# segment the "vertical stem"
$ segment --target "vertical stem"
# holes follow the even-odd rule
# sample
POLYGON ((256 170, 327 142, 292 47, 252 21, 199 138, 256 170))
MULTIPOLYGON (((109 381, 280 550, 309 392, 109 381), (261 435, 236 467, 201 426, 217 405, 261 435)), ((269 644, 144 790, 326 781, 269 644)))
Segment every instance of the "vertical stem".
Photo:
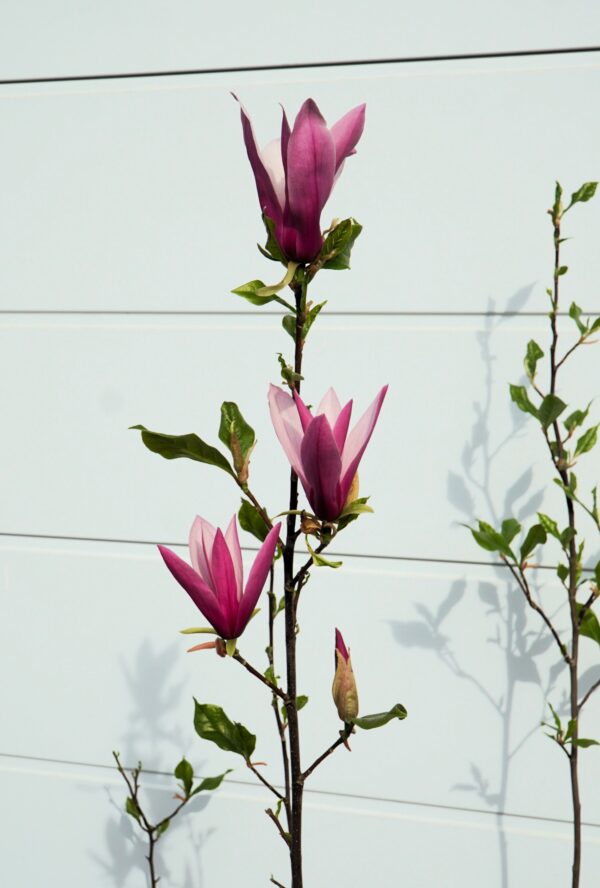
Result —
MULTIPOLYGON (((298 715, 296 706, 297 688, 296 661, 296 596, 294 580, 294 556, 296 537, 296 514, 289 514, 287 518, 287 529, 284 553, 285 623, 287 674, 287 692, 289 699, 287 707, 290 747, 291 781, 291 827, 290 856, 292 883, 292 888, 302 888, 302 814, 303 790, 298 715)), ((294 372, 300 376, 302 365, 303 330, 306 298, 306 285, 304 277, 302 285, 295 285, 296 313, 294 372)), ((290 479, 289 511, 293 512, 297 509, 298 499, 298 477, 292 469, 290 479)), ((296 391, 300 391, 300 379, 295 382, 296 391)))
MULTIPOLYGON (((573 815, 573 845, 572 888, 579 888, 581 859, 581 809, 578 768, 578 667, 580 627, 576 601, 578 561, 574 532, 568 546, 569 574, 569 586, 568 593, 572 633, 572 641, 569 665, 570 685, 570 709, 571 719, 574 726, 569 758, 573 815)), ((559 206, 553 219, 554 233, 554 282, 552 304, 552 310, 550 314, 552 335, 550 355, 550 393, 555 394, 559 366, 556 359, 558 338, 557 319, 559 302, 561 219, 561 211, 559 206)), ((554 421, 553 428, 556 445, 554 460, 557 470, 563 484, 568 487, 569 482, 563 442, 558 421, 554 421)), ((575 515, 573 499, 565 495, 569 527, 575 532, 575 515)))
POLYGON ((147 859, 149 867, 150 879, 150 888, 155 888, 158 884, 158 880, 156 877, 154 865, 154 849, 156 841, 152 831, 148 831, 149 847, 149 851, 147 859))
MULTIPOLYGON (((287 829, 291 834, 292 826, 291 796, 290 789, 290 769, 285 728, 279 708, 279 700, 277 694, 272 693, 272 706, 278 731, 281 747, 285 789, 284 805, 286 814, 287 829)), ((274 671, 274 623, 277 604, 277 600, 274 591, 274 570, 271 566, 270 573, 269 590, 268 594, 269 600, 269 638, 268 657, 270 665, 274 671)))

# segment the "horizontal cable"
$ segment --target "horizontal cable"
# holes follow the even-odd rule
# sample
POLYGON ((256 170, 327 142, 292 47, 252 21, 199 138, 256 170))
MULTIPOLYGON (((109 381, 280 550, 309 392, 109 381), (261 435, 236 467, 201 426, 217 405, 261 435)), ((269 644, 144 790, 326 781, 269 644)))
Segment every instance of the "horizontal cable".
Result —
POLYGON ((473 60, 505 58, 537 57, 600 52, 600 46, 579 46, 581 47, 498 51, 467 53, 433 54, 428 55, 364 59, 266 64, 258 65, 156 70, 113 73, 7 78, 0 80, 0 85, 5 86, 25 84, 32 84, 139 79, 204 75, 296 70, 322 68, 340 68, 356 66, 368 66, 473 60))
MULTIPOLYGON (((443 564, 462 566, 477 566, 506 569, 508 565, 502 562, 443 558, 420 556, 409 556, 344 552, 331 549, 328 554, 333 556, 380 561, 443 564)), ((163 541, 62 535, 0 531, 0 537, 9 538, 49 540, 54 541, 104 543, 120 545, 132 545, 151 546, 164 545, 184 548, 188 546, 187 541, 163 541)), ((550 565, 532 565, 531 569, 555 571, 557 567, 550 565)), ((249 552, 255 552, 259 551, 258 547, 241 546, 242 551, 249 552)), ((593 573, 593 569, 583 568, 584 572, 593 573)))
MULTIPOLYGON (((164 310, 142 309, 138 310, 86 309, 0 309, 0 315, 62 315, 137 316, 213 316, 225 317, 232 316, 257 317, 257 312, 250 310, 164 310)), ((391 316, 404 317, 543 317, 548 317, 548 312, 540 311, 414 311, 383 310, 330 311, 322 311, 321 316, 348 317, 387 317, 391 316)), ((284 311, 265 310, 260 312, 261 316, 283 317, 284 311)), ((557 316, 566 317, 570 316, 568 312, 558 312, 557 316)), ((584 310, 583 314, 594 313, 588 312, 584 310)))
MULTIPOLYGON (((515 813, 508 811, 493 810, 471 807, 393 798, 327 790, 312 789, 307 786, 304 791, 309 794, 324 796, 401 805, 466 813, 481 814, 496 817, 510 817, 519 819, 571 825, 572 821, 568 819, 531 814, 515 813)), ((74 761, 37 756, 6 753, 0 753, 0 758, 10 758, 49 764, 63 765, 88 768, 100 770, 117 771, 114 765, 74 761)), ((143 773, 148 775, 173 778, 172 772, 144 768, 143 773)), ((226 778, 225 783, 256 788, 256 784, 246 781, 226 778)), ((592 822, 582 822, 582 826, 600 828, 600 823, 592 822)), ((278 789, 283 790, 283 786, 272 784, 278 789)), ((130 766, 126 766, 126 770, 130 770, 130 766)))

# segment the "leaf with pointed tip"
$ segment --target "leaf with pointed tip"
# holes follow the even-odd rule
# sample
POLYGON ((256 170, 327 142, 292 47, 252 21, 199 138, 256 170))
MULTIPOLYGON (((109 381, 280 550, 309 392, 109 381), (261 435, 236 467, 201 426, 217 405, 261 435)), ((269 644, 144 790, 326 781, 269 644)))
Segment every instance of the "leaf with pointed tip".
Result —
POLYGON ((599 741, 589 738, 578 738, 577 741, 572 741, 572 744, 582 748, 586 748, 590 747, 594 745, 600 745, 599 741))
POLYGON ((540 524, 534 524, 529 530, 522 545, 521 544, 520 555, 521 562, 522 564, 538 545, 543 544, 547 541, 547 533, 544 527, 540 524))
POLYGON ((397 704, 386 712, 377 713, 353 719, 350 723, 364 730, 368 730, 381 727, 395 719, 404 720, 407 716, 407 710, 402 704, 397 704))
POLYGON ((263 292, 266 286, 262 280, 256 279, 231 290, 231 293, 240 296, 253 305, 261 307, 269 303, 274 301, 291 310, 292 306, 275 293, 265 296, 263 292))
POLYGON ((507 544, 510 544, 514 538, 521 530, 521 525, 515 518, 510 518, 503 521, 501 527, 501 534, 507 544))
POLYGON ((576 457, 590 451, 597 443, 598 425, 597 425, 590 428, 578 439, 575 450, 574 456, 576 457))
POLYGON ((245 483, 248 476, 248 462, 256 441, 254 429, 245 421, 236 403, 225 401, 221 407, 221 419, 219 431, 219 438, 228 448, 232 454, 235 470, 240 480, 245 483))
POLYGON ((256 507, 246 499, 243 499, 238 513, 239 522, 241 527, 262 542, 268 534, 270 529, 256 507))
POLYGON ((125 804, 125 809, 127 814, 128 814, 138 821, 138 823, 140 822, 141 814, 140 810, 134 799, 131 797, 127 797, 125 804))
POLYGON ((342 221, 327 234, 321 250, 319 258, 324 261, 322 267, 327 269, 338 270, 344 270, 350 268, 351 251, 355 242, 362 230, 362 226, 351 217, 342 221))
POLYGON ((508 544, 502 535, 486 522, 478 521, 478 530, 469 527, 475 540, 481 548, 491 552, 499 552, 507 558, 514 558, 513 554, 508 544))
POLYGON ((306 546, 312 558, 313 564, 318 567, 322 567, 339 568, 344 563, 340 561, 332 561, 327 559, 313 549, 310 544, 306 536, 306 546))
POLYGON ((252 734, 241 724, 230 720, 221 707, 213 704, 201 704, 195 699, 194 727, 199 736, 214 743, 223 750, 240 754, 247 762, 255 750, 256 736, 252 734))
POLYGON ((215 448, 205 443, 194 433, 182 435, 169 435, 150 431, 142 425, 136 425, 129 428, 141 431, 143 442, 148 449, 166 459, 187 458, 218 467, 235 478, 235 473, 232 467, 225 457, 215 448))
MULTIPOLYGON (((580 624, 580 633, 585 636, 590 638, 600 645, 600 625, 596 616, 592 609, 588 608, 585 612, 580 624)), ((576 604, 577 613, 580 615, 584 605, 578 602, 576 604)))
POLYGON ((588 415, 591 404, 591 402, 584 411, 580 410, 576 410, 571 413, 563 423, 568 432, 570 432, 583 424, 588 415))
POLYGON ((520 410, 538 418, 538 411, 528 397, 525 387, 511 384, 509 387, 511 399, 520 410))
POLYGON ((582 311, 580 307, 573 301, 569 309, 569 315, 576 325, 580 333, 582 334, 586 332, 586 326, 581 320, 581 315, 582 311))
POLYGON ((219 775, 212 777, 204 778, 200 783, 193 791, 190 796, 191 798, 201 792, 206 791, 212 791, 218 788, 221 784, 223 780, 233 769, 229 769, 219 775))
POLYGON ((544 352, 535 340, 530 340, 527 345, 526 355, 524 361, 525 369, 530 380, 534 379, 536 372, 537 361, 544 356, 544 352))
POLYGON ((538 411, 538 416, 543 428, 545 429, 558 419, 561 414, 566 408, 567 405, 555 394, 549 394, 544 397, 538 411))
POLYGON ((593 181, 584 183, 578 190, 571 195, 571 201, 570 206, 578 202, 587 202, 595 195, 598 183, 593 181))
POLYGON ((537 512, 540 523, 546 532, 560 541, 560 532, 556 521, 543 513, 537 512))
POLYGON ((174 777, 182 782, 186 796, 189 796, 191 788, 193 784, 194 771, 192 766, 184 757, 176 767, 174 771, 174 777))
POLYGON ((327 303, 326 299, 322 303, 312 306, 307 315, 303 326, 302 337, 305 340, 315 320, 323 308, 327 303))
POLYGON ((284 330, 295 340, 296 330, 296 315, 285 315, 282 319, 282 325, 284 330))
POLYGON ((166 832, 170 825, 170 818, 166 818, 158 824, 156 828, 156 835, 158 839, 162 834, 166 832))

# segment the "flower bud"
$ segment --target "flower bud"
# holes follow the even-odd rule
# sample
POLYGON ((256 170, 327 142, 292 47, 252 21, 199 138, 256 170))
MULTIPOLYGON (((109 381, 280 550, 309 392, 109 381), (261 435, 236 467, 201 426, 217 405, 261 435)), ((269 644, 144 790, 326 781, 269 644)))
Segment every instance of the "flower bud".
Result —
POLYGON ((359 709, 357 690, 349 652, 346 647, 340 631, 336 627, 335 634, 335 673, 332 688, 332 694, 340 719, 346 723, 357 717, 359 709))

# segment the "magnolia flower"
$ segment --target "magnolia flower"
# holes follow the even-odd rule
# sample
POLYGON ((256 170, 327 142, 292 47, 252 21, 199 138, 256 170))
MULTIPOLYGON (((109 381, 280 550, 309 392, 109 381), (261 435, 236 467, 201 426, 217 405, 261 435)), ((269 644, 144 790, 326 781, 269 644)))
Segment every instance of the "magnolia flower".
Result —
POLYGON ((335 673, 332 688, 332 694, 340 719, 346 723, 357 717, 359 709, 358 696, 349 650, 347 649, 340 631, 336 627, 335 634, 335 673))
POLYGON ((293 398, 277 386, 270 385, 269 402, 271 417, 278 438, 294 470, 299 477, 315 515, 322 520, 333 521, 339 517, 351 494, 355 499, 357 485, 353 485, 360 461, 373 432, 388 386, 384 386, 368 409, 349 433, 349 426, 353 402, 349 401, 343 409, 335 392, 331 387, 323 398, 314 417, 296 392, 293 398))
POLYGON ((255 559, 244 588, 242 557, 237 530, 235 514, 225 533, 199 516, 194 521, 190 531, 189 544, 191 567, 171 550, 163 546, 157 546, 169 570, 220 636, 224 639, 237 639, 243 632, 254 610, 272 563, 281 525, 277 524, 270 530, 255 559))
POLYGON ((354 153, 364 127, 365 105, 356 106, 329 129, 316 104, 311 98, 303 103, 291 130, 284 110, 280 139, 273 140, 262 151, 257 146, 250 119, 244 107, 240 105, 243 134, 248 156, 254 175, 261 209, 274 223, 277 242, 288 260, 302 263, 312 261, 320 251, 323 241, 320 225, 320 216, 346 158, 354 153))

